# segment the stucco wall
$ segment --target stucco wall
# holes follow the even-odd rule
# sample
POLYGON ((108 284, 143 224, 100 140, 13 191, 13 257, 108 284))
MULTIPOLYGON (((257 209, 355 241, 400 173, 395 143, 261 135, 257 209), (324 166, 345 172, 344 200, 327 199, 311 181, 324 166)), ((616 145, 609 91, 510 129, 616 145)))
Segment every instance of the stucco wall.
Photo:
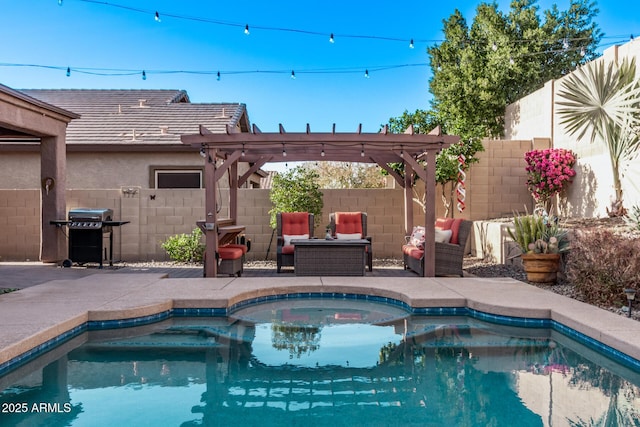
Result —
POLYGON ((504 138, 508 140, 530 140, 534 138, 551 138, 553 134, 553 111, 547 107, 553 103, 554 89, 554 81, 549 81, 539 90, 507 106, 505 110, 505 123, 504 138))
MULTIPOLYGON (((558 94, 566 77, 548 83, 541 89, 507 107, 505 114, 505 139, 515 139, 552 138, 553 147, 571 149, 577 154, 576 177, 558 206, 559 213, 564 216, 602 217, 607 215, 606 210, 614 196, 613 177, 608 149, 602 139, 590 143, 587 136, 581 140, 566 133, 557 115, 554 115, 555 103, 559 98, 558 94)), ((622 182, 624 205, 629 208, 640 204, 640 157, 622 164, 622 182)), ((613 46, 605 51, 601 60, 610 61, 635 57, 638 70, 636 75, 640 77, 640 39, 636 39, 621 46, 613 46)))
MULTIPOLYGON (((187 152, 174 152, 170 153, 154 152, 144 153, 130 152, 99 152, 95 153, 73 152, 67 152, 67 188, 100 189, 109 188, 132 187, 150 188, 151 167, 203 167, 203 160, 199 153, 187 152)), ((3 152, 0 156, 0 170, 2 170, 2 182, 0 186, 7 189, 29 189, 38 188, 40 184, 40 156, 38 151, 17 153, 3 152)), ((220 180, 222 186, 228 186, 226 180, 220 180)), ((246 170, 246 165, 241 165, 240 170, 246 170)))

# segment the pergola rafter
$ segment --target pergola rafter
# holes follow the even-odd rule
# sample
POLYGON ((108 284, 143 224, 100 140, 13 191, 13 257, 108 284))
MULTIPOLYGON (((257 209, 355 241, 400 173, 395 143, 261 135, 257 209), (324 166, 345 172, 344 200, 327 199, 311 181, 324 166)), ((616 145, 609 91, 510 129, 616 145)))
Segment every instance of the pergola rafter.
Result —
MULTIPOLYGON (((236 127, 227 126, 226 133, 213 133, 201 125, 198 134, 182 135, 181 139, 184 144, 200 148, 205 160, 205 195, 206 217, 204 230, 206 239, 205 275, 214 277, 217 273, 216 253, 218 248, 217 231, 217 182, 228 171, 231 183, 229 205, 230 221, 237 223, 237 190, 251 174, 268 162, 321 161, 333 161, 367 163, 374 163, 386 170, 405 190, 405 231, 410 232, 413 226, 411 177, 414 172, 425 182, 427 190, 435 188, 435 157, 440 150, 460 141, 458 136, 442 135, 438 127, 428 134, 415 134, 411 126, 402 134, 389 133, 386 126, 378 133, 363 133, 360 124, 355 133, 336 133, 334 124, 331 132, 313 133, 307 123, 306 132, 288 133, 280 123, 278 132, 264 133, 253 124, 252 133, 242 133, 236 127), (405 167, 405 178, 388 167, 389 163, 403 163, 405 167), (238 162, 246 162, 251 165, 248 171, 238 178, 237 169, 238 162), (417 160, 424 161, 424 168, 417 160)), ((435 276, 434 250, 435 246, 435 191, 433 191, 433 203, 429 204, 425 212, 426 237, 425 276, 435 276)))

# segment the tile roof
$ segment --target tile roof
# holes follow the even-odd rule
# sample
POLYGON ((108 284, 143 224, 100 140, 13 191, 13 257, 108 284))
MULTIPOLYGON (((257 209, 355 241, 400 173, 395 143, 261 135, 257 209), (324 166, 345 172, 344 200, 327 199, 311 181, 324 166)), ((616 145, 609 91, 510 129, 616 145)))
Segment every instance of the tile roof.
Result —
POLYGON ((67 144, 120 144, 131 145, 140 144, 183 145, 180 140, 180 135, 198 133, 200 124, 215 133, 225 133, 225 125, 240 126, 246 132, 249 126, 245 105, 238 103, 191 103, 186 92, 181 90, 101 90, 67 89, 54 90, 42 89, 27 89, 21 91, 29 96, 81 115, 80 119, 73 120, 67 127, 67 144))

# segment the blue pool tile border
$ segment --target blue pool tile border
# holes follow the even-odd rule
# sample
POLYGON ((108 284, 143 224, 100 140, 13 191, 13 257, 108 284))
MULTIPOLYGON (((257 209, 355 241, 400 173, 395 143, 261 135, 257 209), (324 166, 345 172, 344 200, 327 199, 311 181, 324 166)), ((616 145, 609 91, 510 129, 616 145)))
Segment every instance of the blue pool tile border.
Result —
POLYGON ((612 359, 616 362, 628 368, 640 372, 640 360, 634 358, 573 329, 551 319, 545 319, 507 316, 488 313, 465 307, 412 307, 403 301, 392 298, 362 294, 327 292, 300 292, 263 296, 249 299, 238 302, 227 308, 176 308, 152 315, 118 320, 96 321, 89 321, 66 332, 0 365, 0 376, 5 374, 25 364, 57 346, 87 331, 125 328, 150 324, 174 317, 226 317, 243 308, 264 303, 286 300, 303 299, 324 299, 353 300, 373 302, 394 306, 406 310, 407 314, 427 316, 467 316, 490 323, 530 328, 548 328, 556 331, 612 359))
POLYGON ((1 364, 0 365, 0 377, 24 365, 43 354, 87 331, 87 324, 85 323, 65 332, 35 347, 20 355, 1 364))

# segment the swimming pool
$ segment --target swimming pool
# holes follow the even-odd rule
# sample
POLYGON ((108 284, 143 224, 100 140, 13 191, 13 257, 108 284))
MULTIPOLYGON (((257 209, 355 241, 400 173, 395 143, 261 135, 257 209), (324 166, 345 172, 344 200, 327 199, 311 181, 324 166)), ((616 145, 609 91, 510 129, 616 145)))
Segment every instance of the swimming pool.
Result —
POLYGON ((440 315, 411 315, 403 304, 385 304, 349 299, 300 299, 241 305, 228 317, 175 317, 137 328, 94 330, 79 336, 45 357, 1 379, 3 421, 53 425, 228 425, 241 422, 245 425, 439 425, 497 426, 588 425, 615 416, 622 426, 640 424, 640 371, 618 364, 552 328, 514 326, 489 322, 451 312, 440 315))

